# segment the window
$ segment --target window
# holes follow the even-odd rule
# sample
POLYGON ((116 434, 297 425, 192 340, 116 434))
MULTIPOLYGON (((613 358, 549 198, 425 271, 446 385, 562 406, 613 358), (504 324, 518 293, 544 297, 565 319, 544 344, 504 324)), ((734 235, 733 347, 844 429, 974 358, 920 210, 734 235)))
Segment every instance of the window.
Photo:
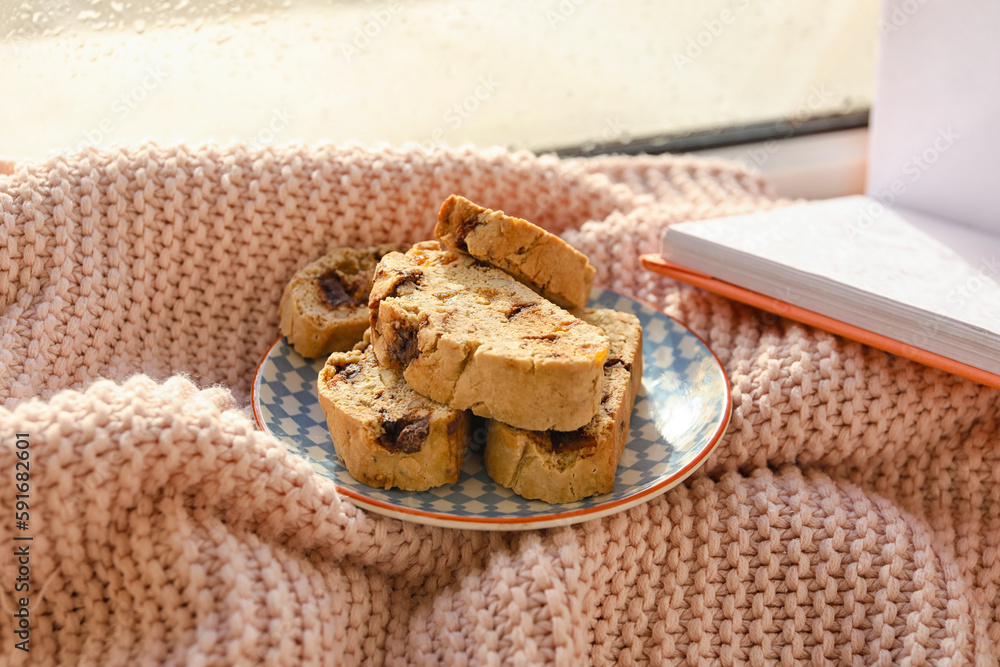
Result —
POLYGON ((872 93, 878 13, 877 1, 714 0, 696 3, 647 0, 513 0, 499 4, 475 0, 388 0, 325 2, 196 2, 192 0, 51 0, 9 8, 0 29, 8 104, 0 105, 0 156, 11 158, 43 157, 49 151, 142 140, 244 142, 256 146, 293 141, 417 142, 423 145, 472 143, 538 150, 567 149, 571 151, 692 149, 707 144, 791 133, 807 127, 863 124, 872 93))

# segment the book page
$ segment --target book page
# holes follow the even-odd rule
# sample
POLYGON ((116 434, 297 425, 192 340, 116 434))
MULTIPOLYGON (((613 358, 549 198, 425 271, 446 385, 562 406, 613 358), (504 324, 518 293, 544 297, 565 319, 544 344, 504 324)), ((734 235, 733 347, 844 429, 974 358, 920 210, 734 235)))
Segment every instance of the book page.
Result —
POLYGON ((872 109, 867 194, 891 206, 911 209, 1000 233, 1000 193, 997 157, 1000 153, 1000 107, 1000 3, 993 0, 885 0, 879 25, 880 47, 876 93, 872 109))
POLYGON ((989 348, 1000 343, 1000 236, 910 211, 888 209, 872 198, 857 196, 814 202, 775 211, 679 224, 666 230, 662 254, 666 259, 749 289, 954 358, 923 339, 936 338, 947 346, 968 348, 967 363, 997 355, 989 348), (971 342, 970 331, 988 334, 986 340, 971 342))

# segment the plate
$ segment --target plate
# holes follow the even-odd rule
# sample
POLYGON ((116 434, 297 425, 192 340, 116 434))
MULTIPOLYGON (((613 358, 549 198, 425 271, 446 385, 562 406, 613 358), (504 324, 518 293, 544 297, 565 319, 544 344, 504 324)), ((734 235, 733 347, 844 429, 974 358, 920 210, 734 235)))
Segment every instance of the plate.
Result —
POLYGON ((731 389, 719 360, 703 341, 684 326, 652 306, 608 290, 594 288, 589 306, 631 312, 640 319, 643 330, 643 379, 631 419, 629 439, 623 452, 613 492, 560 506, 528 500, 493 482, 485 471, 481 454, 486 435, 481 428, 475 432, 458 482, 422 492, 376 489, 355 481, 338 461, 317 396, 316 381, 326 359, 308 360, 295 353, 282 337, 269 348, 257 370, 251 394, 255 416, 260 428, 276 437, 290 450, 310 462, 316 473, 334 482, 340 493, 362 508, 400 519, 444 527, 485 530, 525 530, 567 525, 616 513, 650 500, 678 484, 700 466, 725 432, 731 413, 731 389))

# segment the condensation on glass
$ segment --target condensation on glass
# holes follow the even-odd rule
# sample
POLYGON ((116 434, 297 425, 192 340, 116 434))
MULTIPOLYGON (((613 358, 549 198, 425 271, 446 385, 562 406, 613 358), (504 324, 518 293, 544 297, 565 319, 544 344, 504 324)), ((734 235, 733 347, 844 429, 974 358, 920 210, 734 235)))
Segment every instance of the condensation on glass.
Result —
POLYGON ((0 106, 0 158, 38 158, 52 151, 139 141, 242 142, 258 147, 295 141, 319 141, 435 145, 477 144, 536 149, 578 146, 585 148, 774 120, 795 121, 867 109, 872 95, 878 11, 876 0, 706 0, 696 3, 677 0, 513 0, 501 4, 472 0, 380 0, 348 2, 203 2, 196 0, 51 0, 11 5, 0 12, 0 52, 8 101, 0 106))

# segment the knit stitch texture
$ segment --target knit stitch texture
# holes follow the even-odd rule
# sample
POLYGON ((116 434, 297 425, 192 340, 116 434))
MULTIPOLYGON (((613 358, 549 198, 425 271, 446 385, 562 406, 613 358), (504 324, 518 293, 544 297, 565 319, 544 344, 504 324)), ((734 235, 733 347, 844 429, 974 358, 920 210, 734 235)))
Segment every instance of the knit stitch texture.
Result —
POLYGON ((613 157, 571 161, 496 150, 370 150, 354 147, 229 148, 148 145, 20 164, 0 179, 0 611, 0 663, 16 665, 585 664, 997 664, 1000 654, 1000 418, 997 391, 753 309, 643 271, 637 255, 656 250, 661 230, 670 223, 781 206, 759 177, 729 163, 680 157, 613 157), (720 357, 732 381, 734 400, 731 428, 704 466, 681 487, 626 512, 567 528, 520 533, 453 531, 402 522, 361 511, 254 424, 247 407, 254 369, 278 331, 277 307, 283 286, 296 269, 333 247, 429 238, 438 206, 452 192, 537 222, 579 247, 598 269, 598 283, 652 302, 699 333, 720 357), (14 474, 16 433, 31 434, 31 653, 15 650, 14 474))

